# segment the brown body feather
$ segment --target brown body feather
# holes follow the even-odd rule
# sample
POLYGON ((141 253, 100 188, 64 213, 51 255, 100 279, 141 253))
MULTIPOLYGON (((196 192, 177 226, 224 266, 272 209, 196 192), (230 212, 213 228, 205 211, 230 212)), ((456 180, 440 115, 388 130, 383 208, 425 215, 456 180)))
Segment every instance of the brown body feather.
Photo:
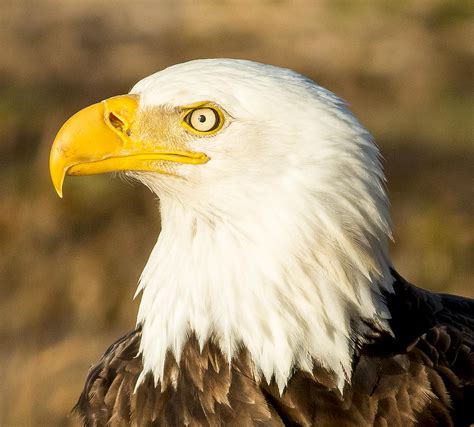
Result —
POLYGON ((98 363, 91 368, 84 390, 75 409, 87 426, 233 426, 281 426, 285 425, 306 426, 468 426, 474 422, 474 301, 460 297, 434 294, 418 289, 393 272, 395 279, 395 294, 386 296, 393 317, 391 324, 395 336, 379 336, 361 347, 354 359, 352 382, 346 385, 341 395, 330 372, 316 366, 312 374, 296 371, 281 396, 275 383, 255 380, 249 355, 243 348, 230 364, 211 341, 200 351, 196 338, 191 337, 185 347, 179 365, 170 354, 166 363, 164 380, 156 386, 149 375, 134 393, 135 385, 142 368, 142 360, 138 353, 141 336, 139 328, 114 343, 98 363))

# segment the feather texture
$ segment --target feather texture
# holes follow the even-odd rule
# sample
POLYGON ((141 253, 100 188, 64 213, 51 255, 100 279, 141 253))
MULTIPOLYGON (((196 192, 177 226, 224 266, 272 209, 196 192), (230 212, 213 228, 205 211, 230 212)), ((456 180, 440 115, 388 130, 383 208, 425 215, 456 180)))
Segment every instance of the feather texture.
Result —
POLYGON ((87 426, 175 426, 179 425, 200 426, 250 426, 259 425, 278 426, 289 425, 312 426, 399 426, 424 425, 467 426, 474 422, 472 407, 474 400, 474 300, 435 294, 413 287, 394 272, 394 294, 387 294, 388 305, 392 313, 391 324, 394 336, 387 334, 373 338, 362 346, 355 355, 352 382, 346 384, 341 395, 334 374, 316 364, 312 372, 297 371, 293 373, 284 392, 280 394, 276 382, 255 379, 253 364, 246 349, 241 348, 230 364, 211 340, 201 349, 195 335, 186 342, 179 364, 169 352, 162 383, 155 385, 150 373, 134 393, 135 385, 144 365, 138 351, 142 332, 140 328, 120 339, 108 349, 100 361, 91 368, 85 388, 75 409, 87 426))

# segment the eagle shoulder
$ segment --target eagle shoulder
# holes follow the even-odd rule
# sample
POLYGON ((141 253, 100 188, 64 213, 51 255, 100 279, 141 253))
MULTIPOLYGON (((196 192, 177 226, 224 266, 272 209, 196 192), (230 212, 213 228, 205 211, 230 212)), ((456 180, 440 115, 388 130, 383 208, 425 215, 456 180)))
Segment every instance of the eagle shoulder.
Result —
MULTIPOLYGON (((396 403, 400 411, 403 406, 402 394, 409 396, 412 402, 420 401, 421 406, 414 408, 418 424, 422 421, 427 425, 471 425, 474 421, 474 412, 471 407, 474 402, 474 300, 464 297, 436 293, 421 289, 409 283, 393 270, 394 294, 386 295, 388 307, 392 316, 390 323, 394 335, 378 341, 365 347, 363 351, 365 357, 370 357, 375 365, 377 360, 394 361, 404 367, 398 375, 399 379, 407 375, 411 380, 399 388, 396 403)), ((384 380, 394 379, 390 387, 395 388, 397 375, 394 376, 387 372, 384 380)))
POLYGON ((130 425, 131 403, 136 379, 140 373, 142 368, 141 358, 137 358, 141 336, 141 329, 137 328, 119 339, 110 346, 99 361, 90 368, 84 388, 77 403, 72 411, 79 415, 86 426, 95 426, 116 425, 130 425))

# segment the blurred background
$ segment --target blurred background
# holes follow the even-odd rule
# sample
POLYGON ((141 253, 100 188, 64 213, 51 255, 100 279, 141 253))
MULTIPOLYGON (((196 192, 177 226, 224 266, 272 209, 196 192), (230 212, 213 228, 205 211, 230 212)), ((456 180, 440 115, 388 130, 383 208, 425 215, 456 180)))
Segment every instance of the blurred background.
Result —
POLYGON ((115 338, 133 328, 138 302, 132 300, 136 284, 160 229, 156 198, 145 189, 105 176, 67 179, 63 201, 57 197, 49 180, 48 155, 52 141, 61 124, 80 108, 107 97, 127 92, 137 80, 169 65, 197 58, 214 57, 246 58, 296 69, 346 99, 355 113, 375 137, 383 152, 395 228, 394 261, 400 273, 412 282, 432 290, 457 293, 473 297, 473 138, 474 4, 471 0, 367 1, 183 1, 158 1, 0 0, 0 36, 0 426, 49 426, 75 424, 68 415, 82 388, 89 367, 115 338))

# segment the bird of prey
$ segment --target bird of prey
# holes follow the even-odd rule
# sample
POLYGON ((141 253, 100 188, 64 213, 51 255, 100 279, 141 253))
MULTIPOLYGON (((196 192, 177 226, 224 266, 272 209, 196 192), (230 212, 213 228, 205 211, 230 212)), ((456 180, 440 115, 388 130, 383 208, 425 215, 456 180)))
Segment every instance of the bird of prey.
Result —
POLYGON ((137 426, 253 426, 355 426, 468 425, 474 422, 474 300, 429 292, 411 285, 396 272, 387 249, 392 226, 379 151, 370 134, 350 112, 342 100, 295 71, 243 60, 207 59, 175 65, 139 81, 127 95, 112 97, 79 111, 62 126, 51 148, 50 169, 54 187, 61 197, 64 176, 118 172, 142 182, 159 197, 162 228, 136 290, 142 296, 135 330, 113 343, 90 371, 76 410, 86 425, 137 426))

